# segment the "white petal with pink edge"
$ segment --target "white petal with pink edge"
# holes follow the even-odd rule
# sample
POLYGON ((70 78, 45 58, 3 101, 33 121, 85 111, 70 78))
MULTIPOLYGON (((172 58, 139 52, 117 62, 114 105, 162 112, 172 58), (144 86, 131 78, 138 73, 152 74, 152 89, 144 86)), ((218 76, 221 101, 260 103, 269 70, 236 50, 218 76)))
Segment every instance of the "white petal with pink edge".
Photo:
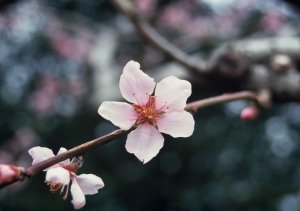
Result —
POLYGON ((157 84, 155 91, 156 101, 156 108, 159 109, 162 107, 168 108, 164 111, 180 111, 184 109, 186 105, 187 98, 191 95, 191 85, 189 81, 179 79, 173 76, 171 76, 162 80, 158 83, 157 84))
POLYGON ((61 167, 54 167, 49 169, 46 174, 46 181, 49 181, 65 185, 68 185, 70 181, 70 175, 69 171, 61 167))
POLYGON ((155 87, 155 83, 153 79, 146 74, 141 70, 140 69, 140 64, 134 61, 129 61, 125 66, 123 70, 123 74, 121 75, 119 84, 120 90, 122 95, 126 100, 135 104, 143 105, 147 103, 149 96, 152 94, 155 87))
POLYGON ((98 193, 98 189, 103 188, 104 186, 104 184, 101 178, 93 174, 82 174, 78 176, 77 175, 76 179, 82 191, 85 195, 91 195, 97 193, 98 193))
POLYGON ((36 146, 38 147, 34 147, 28 150, 28 152, 32 158, 33 160, 32 165, 36 165, 35 164, 50 158, 55 156, 52 150, 48 148, 44 147, 36 146))
POLYGON ((67 149, 63 147, 61 147, 58 152, 57 154, 59 154, 63 153, 67 151, 67 149))
POLYGON ((126 142, 126 146, 125 144, 126 149, 129 153, 133 153, 139 160, 145 164, 158 154, 158 153, 163 146, 164 140, 163 136, 158 132, 156 128, 155 128, 149 124, 145 123, 145 124, 139 126, 133 131, 129 133, 126 142))
POLYGON ((71 203, 73 204, 74 208, 74 209, 78 209, 82 208, 85 204, 86 202, 84 194, 76 180, 76 178, 73 178, 72 181, 71 189, 70 190, 72 195, 72 199, 71 203))
MULTIPOLYGON (((61 147, 58 152, 57 155, 58 155, 67 151, 67 149, 63 147, 61 147)), ((70 163, 70 159, 66 159, 66 160, 60 162, 60 164, 65 165, 71 164, 70 163)))
POLYGON ((104 101, 100 106, 98 110, 98 113, 104 118, 110 121, 115 125, 120 128, 124 130, 127 130, 131 128, 136 121, 137 117, 136 113, 132 105, 124 102, 104 101))
POLYGON ((189 112, 185 111, 180 111, 182 112, 172 112, 163 114, 157 121, 157 125, 158 129, 160 132, 168 134, 176 138, 177 137, 187 137, 191 136, 194 130, 194 125, 195 123, 193 117, 189 112))

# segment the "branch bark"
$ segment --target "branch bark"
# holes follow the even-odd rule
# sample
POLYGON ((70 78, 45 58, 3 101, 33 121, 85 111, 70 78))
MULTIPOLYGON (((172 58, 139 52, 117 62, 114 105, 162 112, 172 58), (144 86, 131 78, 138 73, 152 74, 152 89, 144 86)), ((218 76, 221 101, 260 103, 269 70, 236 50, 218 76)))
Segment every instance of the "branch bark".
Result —
POLYGON ((176 60, 180 64, 187 68, 187 70, 194 75, 201 77, 211 71, 207 63, 198 59, 197 60, 193 58, 188 55, 183 51, 171 43, 166 39, 162 36, 146 22, 141 19, 136 12, 131 1, 125 0, 113 0, 114 5, 130 20, 140 34, 149 42, 153 45, 172 59, 176 60))
POLYGON ((236 100, 245 99, 251 100, 256 102, 259 103, 259 95, 256 94, 256 93, 249 91, 244 91, 235 93, 231 94, 225 94, 218 96, 205 99, 197 101, 187 104, 186 108, 185 109, 194 113, 196 113, 199 109, 217 104, 224 103, 236 100))
MULTIPOLYGON (((7 183, 0 184, 0 189, 5 187, 15 182, 23 180, 34 176, 43 170, 60 162, 69 158, 89 152, 91 150, 103 145, 116 139, 116 138, 129 133, 132 129, 127 131, 119 129, 112 132, 108 134, 77 146, 65 152, 43 161, 25 169, 22 177, 13 180, 7 183)), ((205 107, 227 102, 242 99, 247 99, 255 102, 259 104, 259 95, 254 92, 248 91, 239 92, 230 94, 226 94, 196 101, 187 104, 185 109, 190 112, 195 113, 200 109, 205 107)))
POLYGON ((268 89, 271 95, 276 102, 288 102, 300 100, 300 72, 293 61, 293 58, 299 58, 300 54, 300 41, 298 37, 280 37, 270 38, 270 37, 251 40, 252 39, 230 42, 214 50, 208 61, 204 61, 199 58, 195 59, 171 43, 157 32, 157 31, 139 16, 131 0, 111 0, 117 9, 125 15, 134 26, 137 31, 142 37, 159 50, 164 53, 172 59, 185 67, 185 70, 205 82, 203 86, 211 90, 222 89, 222 92, 232 92, 245 89, 256 90, 268 89), (281 65, 277 58, 282 54, 290 58, 290 64, 281 65), (214 86, 217 81, 218 86, 214 86), (266 60, 268 57, 271 61, 266 60))

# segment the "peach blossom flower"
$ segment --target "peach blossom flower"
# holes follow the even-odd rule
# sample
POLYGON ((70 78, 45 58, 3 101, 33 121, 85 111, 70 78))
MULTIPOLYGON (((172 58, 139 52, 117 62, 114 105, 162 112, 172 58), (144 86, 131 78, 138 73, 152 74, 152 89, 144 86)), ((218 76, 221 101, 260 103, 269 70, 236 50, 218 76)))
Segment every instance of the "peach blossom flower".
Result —
POLYGON ((98 111, 100 115, 122 129, 127 130, 133 127, 137 128, 128 134, 125 147, 128 152, 134 154, 141 162, 146 163, 156 156, 163 146, 164 139, 161 133, 169 134, 173 137, 187 137, 192 135, 194 128, 194 120, 192 115, 188 112, 184 110, 187 98, 191 95, 191 85, 188 81, 179 79, 173 76, 165 78, 156 84, 153 79, 143 72, 140 68, 140 64, 130 60, 125 66, 119 83, 120 90, 123 97, 132 104, 121 102, 106 101, 101 104, 98 111), (154 96, 152 94, 155 88, 154 96))
MULTIPOLYGON (((104 187, 104 184, 101 178, 93 174, 86 174, 76 175, 76 172, 79 167, 73 162, 68 159, 52 166, 45 170, 46 172, 47 170, 45 183, 50 186, 50 192, 57 192, 59 189, 61 194, 65 193, 63 198, 66 199, 68 195, 70 182, 73 181, 70 189, 72 197, 72 203, 75 209, 80 209, 85 205, 86 201, 84 195, 89 195, 96 194, 100 188, 104 187)), ((28 151, 33 159, 32 165, 33 165, 47 159, 55 156, 50 148, 42 147, 37 146, 32 148, 28 151)), ((60 148, 58 154, 68 151, 64 148, 60 148)))

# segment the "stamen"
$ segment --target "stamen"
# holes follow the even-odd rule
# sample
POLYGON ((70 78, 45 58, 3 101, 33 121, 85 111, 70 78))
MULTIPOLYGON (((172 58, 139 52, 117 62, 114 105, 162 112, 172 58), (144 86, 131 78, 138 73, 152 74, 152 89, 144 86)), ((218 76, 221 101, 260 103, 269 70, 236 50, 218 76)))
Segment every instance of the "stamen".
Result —
POLYGON ((135 93, 131 94, 133 95, 138 105, 140 105, 140 103, 138 99, 137 98, 135 93))
POLYGON ((169 107, 165 105, 167 105, 167 102, 166 102, 157 110, 161 111, 164 110, 169 109, 169 107), (166 106, 166 107, 165 108, 165 106, 166 106))
POLYGON ((69 189, 69 184, 65 185, 61 184, 62 183, 58 183, 51 181, 45 181, 45 182, 50 188, 50 192, 53 193, 57 192, 60 188, 60 190, 59 194, 61 195, 65 192, 64 196, 63 197, 63 198, 65 201, 68 195, 69 189), (66 187, 67 185, 67 189, 66 187))
MULTIPOLYGON (((166 106, 167 103, 164 104, 161 109, 156 109, 156 103, 155 105, 156 97, 157 96, 149 96, 147 103, 144 105, 137 104, 133 104, 134 110, 136 111, 137 115, 136 125, 142 124, 146 122, 147 122, 155 127, 157 126, 156 121, 157 118, 165 112, 161 110, 166 106)), ((148 94, 147 92, 146 94, 148 94)))
POLYGON ((65 185, 63 185, 60 191, 60 194, 62 194, 65 188, 65 185))
POLYGON ((67 185, 67 189, 64 196, 63 197, 64 200, 66 200, 69 192, 69 185, 67 185))
POLYGON ((63 188, 63 185, 62 184, 49 181, 49 182, 46 184, 50 186, 50 192, 54 193, 58 191, 62 186, 63 188))

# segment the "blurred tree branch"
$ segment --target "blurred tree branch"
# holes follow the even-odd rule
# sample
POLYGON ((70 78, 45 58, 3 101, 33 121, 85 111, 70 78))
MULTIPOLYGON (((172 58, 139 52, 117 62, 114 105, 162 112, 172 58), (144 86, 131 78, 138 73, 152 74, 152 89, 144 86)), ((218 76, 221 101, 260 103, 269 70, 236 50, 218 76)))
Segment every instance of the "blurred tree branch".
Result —
POLYGON ((211 90, 221 89, 222 92, 229 92, 249 89, 258 91, 267 89, 267 93, 277 102, 296 101, 300 101, 300 74, 293 60, 300 57, 300 39, 297 37, 284 37, 249 39, 231 42, 219 47, 213 51, 210 58, 207 62, 200 58, 195 58, 187 54, 163 37, 151 26, 139 16, 132 1, 128 0, 112 0, 113 4, 128 18, 142 37, 159 50, 175 61, 184 66, 189 73, 202 79, 203 84, 211 90))
POLYGON ((188 69, 191 73, 200 77, 210 71, 210 69, 205 61, 199 60, 201 59, 196 59, 192 58, 180 49, 178 48, 163 37, 154 29, 146 22, 140 18, 135 10, 134 6, 132 2, 127 0, 121 1, 123 0, 113 0, 113 2, 118 9, 127 17, 129 18, 136 28, 139 33, 148 41, 161 51, 165 53, 169 57, 175 60, 182 65, 188 69))

